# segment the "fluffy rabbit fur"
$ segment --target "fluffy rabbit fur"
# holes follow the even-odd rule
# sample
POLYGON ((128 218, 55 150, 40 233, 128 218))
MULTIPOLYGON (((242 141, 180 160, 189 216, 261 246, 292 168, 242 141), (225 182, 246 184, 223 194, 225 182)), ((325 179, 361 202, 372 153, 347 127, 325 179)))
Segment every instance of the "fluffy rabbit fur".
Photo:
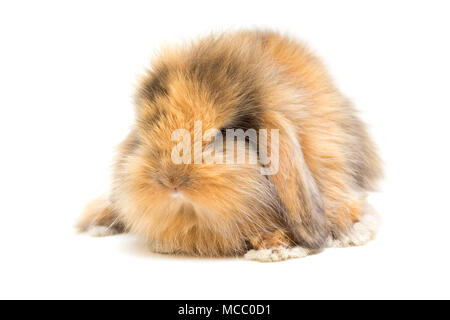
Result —
POLYGON ((114 167, 112 187, 108 199, 97 199, 88 205, 78 225, 81 231, 95 230, 109 233, 130 232, 145 238, 154 251, 204 256, 235 256, 247 254, 249 258, 267 261, 281 260, 317 251, 327 246, 358 245, 370 239, 374 234, 366 200, 367 192, 373 189, 381 173, 380 162, 373 143, 351 104, 337 90, 320 61, 305 46, 290 38, 270 31, 243 31, 209 36, 182 47, 170 48, 161 53, 141 82, 136 95, 136 121, 129 134, 120 146, 114 167), (212 128, 279 129, 279 172, 273 175, 262 175, 259 170, 260 164, 173 164, 170 153, 176 143, 170 139, 174 130, 184 128, 192 132, 194 121, 202 121, 203 131, 212 128))

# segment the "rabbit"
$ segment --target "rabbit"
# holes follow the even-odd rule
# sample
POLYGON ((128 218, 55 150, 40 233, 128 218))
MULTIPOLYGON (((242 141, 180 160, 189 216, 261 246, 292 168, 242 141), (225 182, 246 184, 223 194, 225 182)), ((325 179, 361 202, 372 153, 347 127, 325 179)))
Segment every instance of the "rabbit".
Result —
MULTIPOLYGON (((209 35, 187 44, 163 49, 140 81, 135 96, 135 121, 127 137, 119 146, 113 169, 112 187, 107 197, 96 199, 87 206, 77 226, 80 231, 100 235, 129 232, 145 239, 153 252, 212 257, 241 256, 262 261, 276 261, 305 256, 325 248, 364 244, 375 236, 380 218, 366 201, 368 192, 376 189, 378 180, 382 177, 382 165, 375 146, 353 106, 336 88, 322 63, 305 45, 289 36, 271 30, 242 30, 209 35), (173 132, 183 128, 191 137, 211 129, 223 133, 230 129, 278 130, 278 170, 273 174, 262 174, 267 163, 205 163, 200 161, 173 163, 173 150, 179 141, 173 140, 173 132), (201 131, 194 125, 199 121, 202 125, 201 131)), ((236 147, 241 151, 256 155, 260 153, 248 138, 244 144, 236 147)), ((205 150, 216 137, 209 141, 194 142, 194 148, 205 150)), ((227 154, 231 151, 226 148, 218 153, 227 154)), ((192 154, 184 152, 188 160, 192 160, 192 154)))

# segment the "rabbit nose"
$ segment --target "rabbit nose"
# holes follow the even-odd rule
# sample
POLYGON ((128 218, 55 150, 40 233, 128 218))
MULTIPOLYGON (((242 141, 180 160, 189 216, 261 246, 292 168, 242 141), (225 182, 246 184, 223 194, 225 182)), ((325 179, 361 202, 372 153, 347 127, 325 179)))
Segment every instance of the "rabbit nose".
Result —
POLYGON ((158 180, 162 185, 169 189, 177 189, 177 191, 181 184, 178 180, 171 176, 167 177, 159 177, 158 180))
POLYGON ((170 189, 175 192, 179 192, 181 188, 185 186, 189 183, 190 179, 184 172, 180 172, 180 170, 177 170, 172 168, 167 170, 162 174, 158 175, 158 182, 167 188, 170 189))

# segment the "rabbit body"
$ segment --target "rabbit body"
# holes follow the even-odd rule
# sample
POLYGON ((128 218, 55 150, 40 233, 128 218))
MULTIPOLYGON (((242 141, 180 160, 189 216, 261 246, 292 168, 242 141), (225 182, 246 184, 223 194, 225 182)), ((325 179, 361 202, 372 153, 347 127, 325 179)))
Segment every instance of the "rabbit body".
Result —
MULTIPOLYGON (((206 256, 240 256, 251 250, 276 250, 294 248, 316 251, 349 237, 368 210, 366 196, 374 187, 381 174, 381 165, 374 145, 352 105, 335 87, 321 62, 302 44, 291 38, 269 31, 241 31, 205 37, 188 45, 165 49, 154 61, 151 68, 141 82, 136 94, 136 120, 127 138, 120 145, 114 167, 112 188, 108 198, 88 207, 79 224, 81 231, 97 226, 105 226, 118 232, 129 231, 146 239, 154 251, 206 256), (172 133, 181 128, 195 136, 195 121, 201 121, 203 131, 210 129, 277 129, 279 134, 278 171, 270 176, 261 174, 262 163, 244 163, 222 164, 200 162, 175 164, 171 158, 175 144, 172 133)), ((247 145, 241 146, 247 152, 257 152, 247 145)), ((209 141, 202 141, 198 147, 203 150, 209 141)), ((289 254, 278 254, 279 259, 290 258, 289 254)))

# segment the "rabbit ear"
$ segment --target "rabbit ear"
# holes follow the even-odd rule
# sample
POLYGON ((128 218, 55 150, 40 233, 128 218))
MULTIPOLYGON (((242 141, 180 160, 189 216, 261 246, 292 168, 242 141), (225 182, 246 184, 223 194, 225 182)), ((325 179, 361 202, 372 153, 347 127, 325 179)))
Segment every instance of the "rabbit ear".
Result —
POLYGON ((278 161, 279 167, 277 173, 269 176, 276 190, 284 208, 283 212, 284 218, 287 223, 289 228, 298 244, 304 247, 312 249, 318 249, 323 247, 327 237, 327 228, 326 217, 321 196, 316 183, 310 172, 308 167, 305 162, 299 141, 297 131, 290 121, 279 115, 275 113, 266 115, 265 120, 266 129, 279 129, 279 146, 278 161))

